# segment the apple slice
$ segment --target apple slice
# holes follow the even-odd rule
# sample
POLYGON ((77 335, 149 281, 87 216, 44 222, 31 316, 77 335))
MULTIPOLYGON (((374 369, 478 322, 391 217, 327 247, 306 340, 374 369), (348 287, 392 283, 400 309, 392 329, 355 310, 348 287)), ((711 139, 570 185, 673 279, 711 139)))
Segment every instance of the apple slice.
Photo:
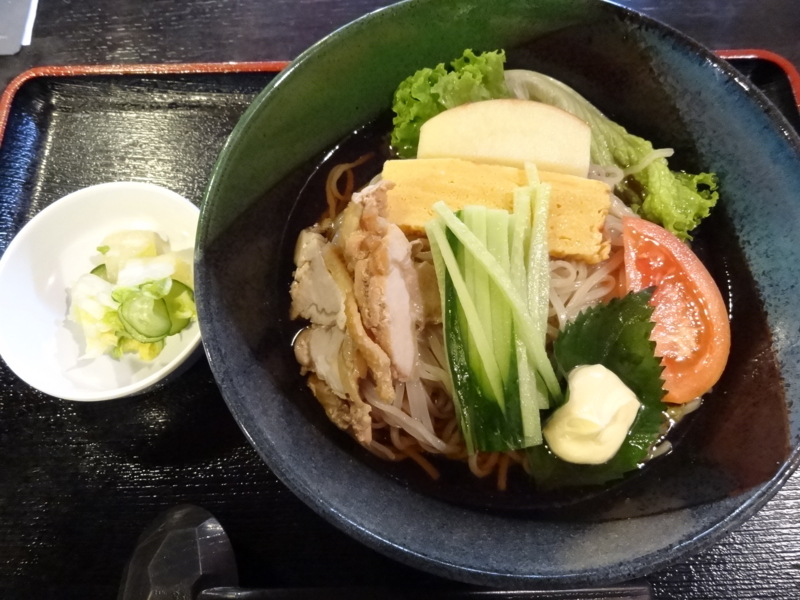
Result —
POLYGON ((533 101, 517 99, 497 99, 466 104, 444 111, 422 125, 417 158, 458 158, 478 162, 524 168, 525 162, 532 162, 541 170, 583 177, 587 177, 590 163, 591 130, 587 124, 569 113, 553 106, 533 101))

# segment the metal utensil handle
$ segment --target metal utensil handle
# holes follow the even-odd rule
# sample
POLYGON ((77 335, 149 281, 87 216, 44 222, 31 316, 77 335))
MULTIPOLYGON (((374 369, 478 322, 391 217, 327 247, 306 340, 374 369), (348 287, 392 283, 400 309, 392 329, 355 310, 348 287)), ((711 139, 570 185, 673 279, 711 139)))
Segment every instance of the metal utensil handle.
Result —
POLYGON ((561 590, 490 591, 486 590, 464 591, 429 590, 404 590, 372 587, 312 588, 264 589, 247 589, 230 587, 205 589, 197 596, 197 600, 391 600, 652 600, 652 590, 647 582, 642 581, 629 584, 602 588, 561 590))

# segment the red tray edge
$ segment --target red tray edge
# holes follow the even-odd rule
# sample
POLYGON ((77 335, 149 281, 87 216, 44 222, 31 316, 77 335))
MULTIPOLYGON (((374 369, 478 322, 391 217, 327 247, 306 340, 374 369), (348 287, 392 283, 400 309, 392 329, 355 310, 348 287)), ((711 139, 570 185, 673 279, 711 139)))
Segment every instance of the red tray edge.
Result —
POLYGON ((135 64, 101 65, 44 66, 32 68, 21 73, 10 82, 0 97, 0 144, 1 144, 14 97, 21 87, 30 80, 41 77, 87 76, 94 75, 148 75, 261 72, 278 72, 289 65, 289 61, 265 61, 261 62, 190 63, 135 64))
MULTIPOLYGON (((224 73, 264 72, 279 72, 289 65, 289 61, 264 61, 260 62, 188 63, 137 64, 123 65, 94 65, 48 66, 36 67, 23 72, 11 81, 0 97, 0 144, 2 144, 3 136, 14 97, 21 87, 30 80, 39 77, 97 75, 150 75, 173 74, 224 73)), ((800 110, 800 74, 795 66, 786 58, 774 52, 761 49, 729 49, 714 51, 721 59, 733 59, 757 58, 769 61, 780 67, 786 74, 790 82, 795 100, 800 110)))
POLYGON ((771 51, 760 49, 732 49, 730 50, 718 50, 714 52, 721 58, 726 59, 739 59, 756 58, 769 61, 775 64, 783 70, 789 79, 795 101, 800 110, 800 74, 794 64, 780 54, 771 51))

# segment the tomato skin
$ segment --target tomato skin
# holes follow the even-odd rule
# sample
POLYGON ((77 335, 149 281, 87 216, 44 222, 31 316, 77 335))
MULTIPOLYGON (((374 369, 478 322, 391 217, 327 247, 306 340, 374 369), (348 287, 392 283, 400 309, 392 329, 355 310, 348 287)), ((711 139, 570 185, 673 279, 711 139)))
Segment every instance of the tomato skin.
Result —
POLYGON ((723 298, 711 275, 693 252, 674 235, 656 224, 634 217, 624 217, 623 222, 624 263, 628 289, 635 292, 655 285, 655 290, 650 303, 654 308, 653 319, 656 324, 650 337, 656 344, 656 355, 662 357, 664 388, 667 392, 664 402, 685 403, 704 394, 718 381, 726 365, 730 349, 730 323, 723 298))

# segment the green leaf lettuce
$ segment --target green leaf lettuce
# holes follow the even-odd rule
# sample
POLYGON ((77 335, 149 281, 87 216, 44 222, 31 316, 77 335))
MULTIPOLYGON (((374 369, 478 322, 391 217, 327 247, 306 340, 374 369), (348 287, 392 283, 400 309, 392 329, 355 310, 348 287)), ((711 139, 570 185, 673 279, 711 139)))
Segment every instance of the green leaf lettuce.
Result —
MULTIPOLYGON (((691 240, 690 232, 705 218, 718 199, 716 175, 710 172, 694 175, 670 171, 666 158, 657 158, 641 169, 630 174, 617 189, 634 210, 646 219, 661 225, 683 240, 691 240)), ((655 150, 649 141, 629 133, 621 126, 607 118, 595 107, 573 89, 557 80, 533 71, 514 70, 506 72, 506 82, 513 96, 542 102, 558 107, 576 116, 588 124, 592 129, 591 158, 593 163, 602 166, 615 166, 624 170, 634 168, 655 150)))
POLYGON ((393 108, 395 114, 391 139, 392 144, 401 158, 412 158, 416 156, 421 126, 429 119, 445 110, 470 102, 508 97, 503 71, 505 56, 504 51, 488 52, 476 55, 468 48, 461 58, 454 60, 449 71, 442 62, 434 68, 420 69, 401 83, 394 95, 393 108))

